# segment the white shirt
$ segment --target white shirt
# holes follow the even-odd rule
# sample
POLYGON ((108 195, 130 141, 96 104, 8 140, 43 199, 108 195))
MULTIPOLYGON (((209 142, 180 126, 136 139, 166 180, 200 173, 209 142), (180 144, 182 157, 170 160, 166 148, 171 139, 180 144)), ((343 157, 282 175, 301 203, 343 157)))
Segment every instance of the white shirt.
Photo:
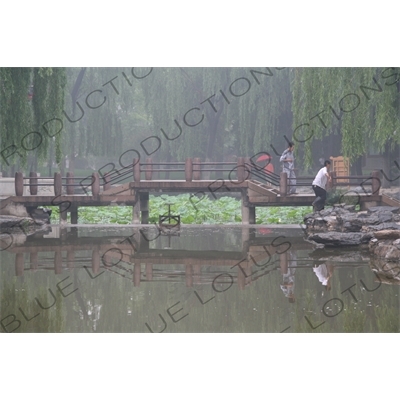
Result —
POLYGON ((328 179, 326 175, 328 173, 326 167, 324 167, 320 169, 311 185, 316 185, 322 188, 323 189, 325 189, 327 181, 327 179, 328 179))

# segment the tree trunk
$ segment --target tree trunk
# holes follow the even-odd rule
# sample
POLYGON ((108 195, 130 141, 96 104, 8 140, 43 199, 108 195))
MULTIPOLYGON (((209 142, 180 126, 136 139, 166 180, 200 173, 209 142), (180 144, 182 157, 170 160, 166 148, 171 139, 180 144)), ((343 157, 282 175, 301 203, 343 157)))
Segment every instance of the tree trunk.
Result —
POLYGON ((359 156, 353 163, 351 167, 351 175, 362 175, 362 156, 359 156))

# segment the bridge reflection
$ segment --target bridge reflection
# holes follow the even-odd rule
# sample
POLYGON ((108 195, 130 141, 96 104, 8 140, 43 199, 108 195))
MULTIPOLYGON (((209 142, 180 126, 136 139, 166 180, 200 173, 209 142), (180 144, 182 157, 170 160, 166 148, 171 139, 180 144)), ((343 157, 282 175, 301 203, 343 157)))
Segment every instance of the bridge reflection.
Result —
POLYGON ((51 271, 58 275, 67 271, 83 269, 93 277, 105 273, 112 274, 131 281, 136 286, 152 282, 178 282, 190 287, 197 285, 224 284, 227 280, 243 289, 272 271, 279 270, 282 276, 282 290, 290 302, 293 297, 295 270, 301 268, 313 268, 320 263, 321 256, 313 251, 313 247, 302 239, 298 232, 290 237, 282 230, 268 230, 264 228, 236 227, 229 243, 210 236, 206 244, 204 237, 197 238, 192 228, 189 235, 184 229, 180 235, 161 235, 155 228, 126 228, 123 234, 117 232, 113 235, 103 236, 93 233, 89 236, 81 233, 77 227, 61 229, 50 237, 32 235, 26 238, 25 242, 11 246, 5 251, 15 254, 15 275, 21 277, 25 274, 41 271, 51 271))

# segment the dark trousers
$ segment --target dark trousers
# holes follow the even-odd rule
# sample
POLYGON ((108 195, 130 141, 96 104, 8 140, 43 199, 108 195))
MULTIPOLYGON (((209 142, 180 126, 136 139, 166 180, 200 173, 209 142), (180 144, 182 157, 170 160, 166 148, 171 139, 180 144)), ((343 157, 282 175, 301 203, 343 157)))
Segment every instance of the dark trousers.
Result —
POLYGON ((326 200, 327 194, 326 190, 316 185, 313 185, 312 187, 314 192, 316 196, 316 198, 313 203, 316 209, 316 211, 320 211, 320 210, 324 209, 325 202, 326 200))

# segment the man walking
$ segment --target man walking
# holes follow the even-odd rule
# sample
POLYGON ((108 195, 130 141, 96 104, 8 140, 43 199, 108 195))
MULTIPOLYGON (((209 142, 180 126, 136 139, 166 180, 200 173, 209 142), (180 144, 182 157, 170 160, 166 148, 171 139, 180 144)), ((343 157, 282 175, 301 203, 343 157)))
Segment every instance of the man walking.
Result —
POLYGON ((293 155, 294 147, 294 143, 292 142, 288 142, 288 148, 285 150, 280 158, 280 162, 283 162, 283 172, 287 173, 289 188, 289 194, 295 194, 296 192, 296 177, 294 171, 294 153, 293 155))
POLYGON ((316 198, 312 204, 315 211, 320 211, 324 209, 325 201, 327 196, 326 187, 327 182, 332 180, 329 174, 330 164, 332 163, 328 160, 325 160, 324 167, 320 169, 312 183, 312 187, 315 194, 316 198))

